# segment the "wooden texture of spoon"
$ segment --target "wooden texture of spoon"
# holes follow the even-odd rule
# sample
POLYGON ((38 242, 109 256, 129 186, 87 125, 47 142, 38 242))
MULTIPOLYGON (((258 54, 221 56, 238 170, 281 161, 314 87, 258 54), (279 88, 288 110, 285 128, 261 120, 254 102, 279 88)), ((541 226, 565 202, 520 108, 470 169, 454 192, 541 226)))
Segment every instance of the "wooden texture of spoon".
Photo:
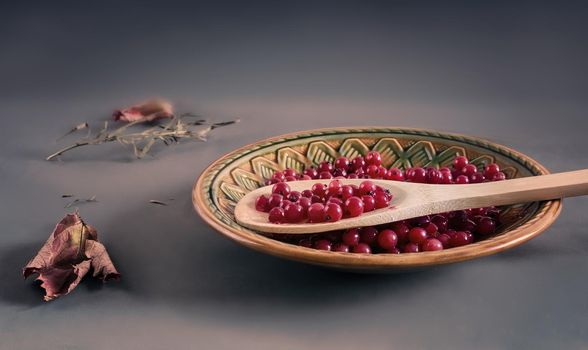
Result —
MULTIPOLYGON (((575 171, 476 184, 460 185, 437 185, 370 179, 373 183, 389 190, 394 196, 389 207, 375 210, 353 218, 347 218, 336 222, 322 223, 273 224, 268 221, 268 214, 255 210, 255 201, 261 194, 271 194, 271 186, 262 187, 247 194, 237 203, 234 214, 238 223, 251 229, 264 232, 287 234, 298 234, 322 232, 357 227, 378 225, 410 218, 462 209, 514 204, 576 196, 588 195, 588 169, 575 171)), ((327 184, 333 180, 309 180, 288 182, 292 191, 301 191, 311 188, 315 182, 327 184)), ((358 185, 367 179, 340 179, 342 185, 351 184, 358 185)))

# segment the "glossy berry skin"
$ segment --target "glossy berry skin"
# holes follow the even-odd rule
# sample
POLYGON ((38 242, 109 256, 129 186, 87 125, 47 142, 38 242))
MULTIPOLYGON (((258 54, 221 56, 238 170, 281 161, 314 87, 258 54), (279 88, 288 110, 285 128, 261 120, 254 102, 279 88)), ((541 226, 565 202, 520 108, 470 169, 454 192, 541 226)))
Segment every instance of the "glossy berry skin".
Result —
POLYGON ((341 193, 340 191, 341 198, 345 201, 351 197, 354 196, 354 188, 348 185, 345 185, 341 187, 341 193))
POLYGON ((360 229, 360 242, 363 243, 370 245, 374 244, 376 240, 378 233, 377 229, 374 227, 364 227, 360 229))
POLYGON ((378 209, 384 208, 388 207, 389 203, 389 200, 387 195, 383 192, 379 192, 374 195, 375 208, 378 209))
POLYGON ((265 195, 260 195, 256 200, 255 204, 256 210, 263 212, 268 212, 269 210, 269 197, 265 195))
POLYGON ((363 204, 364 202, 364 212, 369 212, 374 210, 375 208, 375 200, 373 196, 368 195, 364 195, 361 197, 363 204))
POLYGON ((336 169, 338 168, 334 169, 332 173, 335 178, 341 177, 342 178, 346 178, 347 174, 347 171, 343 169, 336 169))
POLYGON ((302 196, 300 192, 298 191, 291 191, 290 193, 286 198, 292 202, 297 202, 302 196))
POLYGON ((283 171, 284 176, 289 177, 287 176, 291 176, 296 177, 298 175, 296 171, 292 169, 288 168, 283 171))
POLYGON ((434 215, 431 220, 431 223, 435 224, 437 228, 438 232, 442 233, 446 231, 448 228, 449 221, 448 220, 445 216, 439 215, 434 215))
POLYGON ((351 163, 351 167, 354 171, 355 170, 363 169, 366 164, 365 160, 363 157, 359 156, 355 158, 354 158, 351 163))
POLYGON ((324 239, 320 240, 319 240, 314 243, 314 248, 320 250, 330 251, 332 247, 332 245, 331 241, 324 239))
POLYGON ((303 174, 308 176, 312 179, 317 179, 319 174, 317 170, 315 168, 311 167, 304 170, 303 174))
POLYGON ((442 242, 435 238, 428 238, 425 243, 422 244, 422 250, 425 251, 436 251, 443 250, 443 246, 442 242))
POLYGON ((276 207, 280 207, 282 204, 283 200, 283 196, 279 194, 272 194, 269 199, 268 204, 268 208, 270 209, 276 207))
POLYGON ((404 181, 404 174, 401 169, 395 168, 390 168, 387 172, 385 178, 387 180, 400 181, 404 181))
POLYGON ((355 228, 351 229, 349 229, 345 231, 341 237, 341 242, 351 247, 355 246, 360 243, 360 233, 359 229, 355 228))
POLYGON ((341 182, 338 180, 334 180, 330 182, 327 188, 327 193, 325 193, 329 196, 335 196, 339 195, 341 190, 342 186, 341 182))
POLYGON ((326 162, 321 162, 317 168, 317 170, 319 173, 320 174, 322 172, 327 172, 331 173, 332 172, 334 168, 332 164, 328 162, 324 161, 326 162))
POLYGON ((500 171, 500 169, 498 165, 494 163, 491 163, 486 166, 484 170, 484 176, 487 178, 491 179, 494 175, 500 171))
POLYGON ((426 170, 422 168, 418 167, 410 169, 411 170, 406 172, 407 181, 411 182, 420 183, 425 183, 426 181, 426 170))
POLYGON ((273 207, 269 212, 269 222, 277 224, 282 223, 285 221, 285 217, 284 210, 280 207, 273 207))
POLYGON ((298 201, 298 203, 303 209, 304 216, 306 216, 308 208, 310 207, 312 203, 310 198, 305 197, 301 197, 298 201))
POLYGON ((457 247, 469 244, 473 242, 473 238, 466 232, 462 231, 458 231, 451 235, 449 241, 449 245, 452 247, 457 247))
POLYGON ((371 249, 369 245, 365 243, 360 243, 353 247, 352 248, 352 252, 354 253, 367 254, 371 254, 371 249))
POLYGON ((374 194, 376 190, 376 186, 373 182, 369 181, 364 181, 360 183, 359 188, 359 194, 363 196, 364 195, 370 195, 374 194))
POLYGON ((485 236, 490 235, 494 233, 496 229, 496 225, 495 221, 488 217, 482 217, 476 227, 475 230, 476 233, 485 236))
POLYGON ((485 178, 485 176, 481 173, 475 173, 469 176, 469 182, 472 183, 480 183, 484 182, 485 178))
POLYGON ((290 187, 287 183, 283 182, 279 182, 281 183, 276 183, 272 188, 272 193, 283 195, 281 196, 286 197, 290 194, 291 190, 290 187))
POLYGON ((455 183, 458 184, 467 184, 469 183, 469 179, 468 176, 464 175, 460 175, 455 179, 455 183))
POLYGON ((301 222, 304 218, 305 214, 304 216, 303 208, 300 204, 296 203, 292 203, 285 206, 284 210, 284 214, 285 222, 292 223, 297 223, 301 222))
POLYGON ((438 232, 438 227, 434 223, 430 223, 424 227, 426 232, 427 232, 428 236, 435 236, 438 232))
POLYGON ((328 197, 328 199, 325 204, 329 203, 333 203, 338 204, 338 205, 343 206, 344 202, 338 197, 328 197))
POLYGON ((327 186, 323 184, 319 183, 317 183, 312 186, 311 190, 314 196, 315 195, 316 195, 322 198, 323 197, 325 196, 327 190, 327 186))
POLYGON ((335 222, 341 220, 343 216, 343 211, 340 205, 335 203, 328 203, 325 207, 324 221, 329 222, 335 222))
POLYGON ((345 206, 346 214, 350 217, 356 217, 364 213, 364 202, 358 197, 352 196, 345 201, 345 206))
POLYGON ((298 179, 297 177, 293 176, 286 176, 285 179, 286 182, 297 181, 298 179))
POLYGON ((426 178, 426 183, 431 184, 437 184, 441 183, 442 179, 442 173, 436 169, 429 168, 431 169, 427 169, 426 178))
POLYGON ((312 190, 307 190, 309 189, 302 191, 301 193, 302 197, 310 198, 314 195, 313 194, 312 190))
POLYGON ((332 172, 324 171, 319 173, 319 179, 332 179, 333 177, 334 176, 330 173, 332 172))
POLYGON ((309 207, 308 212, 308 216, 309 222, 313 223, 317 223, 324 222, 325 212, 324 213, 325 206, 321 203, 314 203, 309 207))
POLYGON ((498 172, 492 176, 491 181, 501 181, 506 179, 506 177, 504 173, 502 172, 498 172))
POLYGON ((350 247, 345 244, 341 243, 336 243, 333 245, 331 250, 335 252, 344 252, 348 253, 350 251, 350 247))
POLYGON ((467 158, 463 156, 457 156, 459 157, 455 157, 453 161, 453 168, 457 170, 459 170, 463 168, 467 165, 469 164, 469 162, 467 158))
POLYGON ((346 171, 349 169, 350 163, 349 159, 348 159, 345 157, 340 157, 338 158, 337 158, 334 165, 335 169, 341 169, 346 171))
POLYGON ((468 164, 462 168, 461 171, 462 174, 468 176, 469 178, 472 174, 477 173, 477 167, 474 165, 472 164, 468 164))
POLYGON ((370 178, 375 179, 377 179, 379 174, 379 167, 375 165, 369 165, 366 170, 366 172, 370 178))
POLYGON ((408 242, 408 234, 410 230, 410 228, 406 223, 402 222, 392 223, 392 229, 397 235, 399 244, 404 244, 408 242))
POLYGON ((420 250, 419 245, 414 243, 408 243, 404 246, 403 253, 418 253, 420 250))
POLYGON ((382 160, 381 155, 377 152, 373 151, 369 151, 365 157, 365 161, 368 165, 372 165, 379 166, 382 164, 382 160))
POLYGON ((447 234, 443 233, 439 235, 435 238, 440 242, 441 242, 443 248, 446 249, 450 247, 449 240, 450 240, 450 236, 447 234))
POLYGON ((378 246, 383 249, 388 250, 395 248, 398 242, 398 238, 396 234, 393 230, 389 229, 385 229, 378 233, 377 240, 378 246))
POLYGON ((414 227, 409 231, 408 235, 409 241, 415 244, 420 244, 425 242, 427 238, 427 234, 426 230, 420 227, 414 227))

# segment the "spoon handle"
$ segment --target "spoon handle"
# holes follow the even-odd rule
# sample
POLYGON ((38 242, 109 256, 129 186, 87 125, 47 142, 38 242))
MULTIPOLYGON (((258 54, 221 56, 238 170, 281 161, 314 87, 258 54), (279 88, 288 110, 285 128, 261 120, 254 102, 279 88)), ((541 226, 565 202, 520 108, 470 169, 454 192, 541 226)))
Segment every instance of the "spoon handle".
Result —
POLYGON ((581 170, 545 175, 520 178, 510 180, 470 185, 464 186, 463 191, 455 192, 455 197, 451 200, 458 201, 462 200, 468 203, 461 203, 460 207, 466 205, 469 207, 481 207, 495 205, 503 205, 555 199, 575 196, 588 195, 588 169, 581 170))

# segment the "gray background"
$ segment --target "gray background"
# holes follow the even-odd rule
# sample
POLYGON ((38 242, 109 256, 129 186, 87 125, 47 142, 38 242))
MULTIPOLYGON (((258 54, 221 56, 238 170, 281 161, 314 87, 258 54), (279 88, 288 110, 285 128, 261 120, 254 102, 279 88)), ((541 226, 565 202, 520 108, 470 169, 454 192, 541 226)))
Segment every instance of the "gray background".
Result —
POLYGON ((234 2, 159 4, 103 2, 99 5, 79 2, 30 5, 0 4, 0 223, 0 349, 358 349, 584 349, 588 347, 588 271, 587 198, 567 199, 559 220, 541 236, 509 252, 461 264, 400 275, 359 275, 336 272, 262 255, 242 247, 215 233, 194 214, 190 200, 191 185, 207 164, 236 147, 277 134, 318 127, 368 125, 424 127, 481 136, 518 149, 557 172, 588 167, 586 130, 588 6, 578 2, 339 2, 234 2), (117 144, 73 151, 60 162, 47 162, 42 159, 59 146, 53 141, 71 126, 87 120, 97 127, 114 109, 154 95, 172 99, 181 111, 194 111, 217 121, 241 117, 243 124, 214 132, 209 142, 159 149, 154 158, 136 161, 117 144), (97 195, 99 202, 80 206, 82 216, 97 229, 124 279, 104 286, 88 277, 71 295, 43 304, 41 288, 21 278, 19 269, 34 255, 65 211, 61 194, 97 195), (176 199, 167 207, 149 205, 148 199, 176 199))

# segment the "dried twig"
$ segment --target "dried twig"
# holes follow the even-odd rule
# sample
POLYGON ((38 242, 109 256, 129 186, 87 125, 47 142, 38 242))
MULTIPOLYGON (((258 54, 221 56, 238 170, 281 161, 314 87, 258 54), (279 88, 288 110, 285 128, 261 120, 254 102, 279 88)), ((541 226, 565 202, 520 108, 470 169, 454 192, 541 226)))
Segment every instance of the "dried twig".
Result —
POLYGON ((167 206, 167 203, 157 200, 149 200, 149 203, 154 204, 165 206, 167 206))
POLYGON ((89 124, 86 122, 85 122, 77 125, 72 128, 66 133, 57 139, 56 141, 58 141, 75 132, 83 129, 89 128, 89 124))
POLYGON ((92 197, 84 199, 76 199, 66 204, 64 208, 69 208, 77 204, 84 203, 95 202, 99 202, 96 200, 96 196, 92 196, 92 197))
POLYGON ((131 122, 114 130, 110 130, 106 121, 103 129, 94 135, 79 140, 73 144, 63 148, 48 156, 45 160, 52 160, 58 157, 64 153, 76 148, 89 145, 97 145, 109 142, 118 142, 124 145, 132 145, 136 158, 142 158, 148 154, 154 144, 160 141, 167 145, 179 143, 181 140, 188 139, 206 141, 208 134, 214 129, 239 122, 239 119, 231 121, 216 123, 209 123, 202 119, 190 120, 192 118, 200 118, 197 116, 189 114, 185 114, 178 117, 172 117, 167 123, 154 125, 140 132, 129 132, 128 129, 135 125, 149 121, 146 119, 141 119, 131 122), (200 126, 207 126, 204 128, 197 128, 200 126))

